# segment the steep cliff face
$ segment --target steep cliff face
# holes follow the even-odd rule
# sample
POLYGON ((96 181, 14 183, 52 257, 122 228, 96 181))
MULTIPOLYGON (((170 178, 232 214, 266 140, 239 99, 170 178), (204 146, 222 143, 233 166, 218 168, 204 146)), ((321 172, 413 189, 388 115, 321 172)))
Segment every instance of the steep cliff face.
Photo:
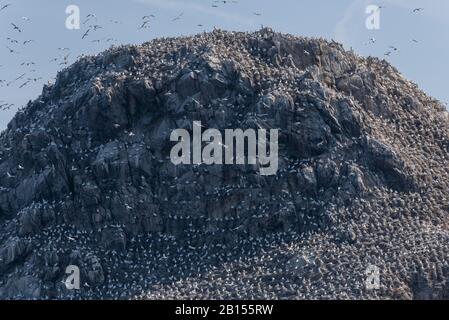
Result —
POLYGON ((449 251, 448 188, 449 129, 448 114, 439 102, 427 96, 386 62, 345 51, 338 43, 294 37, 264 29, 255 33, 212 32, 184 38, 158 39, 142 45, 113 48, 98 55, 84 58, 59 73, 55 84, 46 86, 40 97, 17 114, 0 138, 0 296, 4 298, 125 298, 134 296, 156 298, 449 298, 449 251), (201 121, 204 128, 280 129, 278 174, 263 177, 255 165, 173 165, 169 158, 171 146, 170 133, 179 127, 191 131, 193 121, 201 121), (63 283, 67 265, 78 265, 81 271, 81 290, 67 290, 63 283), (380 290, 367 290, 365 270, 370 264, 378 267, 381 274, 380 290))

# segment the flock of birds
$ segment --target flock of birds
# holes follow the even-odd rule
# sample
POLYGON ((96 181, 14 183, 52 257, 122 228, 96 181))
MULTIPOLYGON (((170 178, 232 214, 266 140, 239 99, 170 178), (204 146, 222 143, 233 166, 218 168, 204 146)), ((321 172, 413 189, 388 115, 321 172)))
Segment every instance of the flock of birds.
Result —
MULTIPOLYGON (((4 86, 8 87, 15 84, 21 89, 33 83, 45 80, 41 76, 33 76, 37 71, 35 68, 36 62, 22 62, 19 66, 31 68, 8 82, 6 79, 0 79, 0 87, 4 86)), ((99 24, 97 15, 93 13, 88 13, 82 22, 83 25, 88 27, 82 35, 80 39, 87 40, 100 30, 105 29, 105 26, 99 24)), ((18 40, 11 36, 6 38, 7 44, 5 47, 11 55, 19 55, 21 52, 19 47, 25 47, 35 42, 35 40, 31 39, 18 40)), ((69 48, 58 48, 59 55, 49 60, 49 63, 58 63, 59 67, 69 66, 71 52, 69 48)), ((136 29, 140 30, 145 29, 150 29, 154 20, 156 19, 156 15, 152 14, 141 16, 141 22, 136 29)), ((111 37, 103 37, 89 40, 93 43, 119 43, 118 39, 111 37)), ((10 22, 12 31, 18 34, 23 34, 25 28, 21 26, 18 22, 10 22)), ((214 9, 222 5, 234 4, 238 1, 222 0, 215 0, 211 5, 214 9)), ((388 50, 383 54, 388 57, 395 53, 399 52, 399 48, 395 46, 389 46, 388 50)), ((3 102, 0 105, 0 110, 8 110, 15 107, 15 104, 3 102)), ((181 20, 184 16, 184 12, 181 12, 172 18, 170 22, 175 22, 181 20)), ((0 13, 8 9, 13 5, 10 3, 0 5, 0 13)), ((412 13, 421 13, 425 8, 413 8, 412 13)), ((30 23, 31 19, 23 15, 20 21, 30 23)), ((108 20, 113 24, 123 24, 123 21, 115 20, 108 20)), ((377 42, 376 38, 372 37, 367 44, 373 44, 377 42)), ((258 16, 263 14, 259 12, 253 12, 253 15, 258 16)), ((386 6, 379 6, 379 10, 384 10, 386 6)), ((204 25, 198 22, 197 27, 204 27, 204 25)), ((418 43, 418 40, 412 39, 412 43, 418 43)), ((76 59, 85 56, 82 54, 76 57, 76 59)))
MULTIPOLYGON (((389 46, 387 51, 384 54, 384 56, 388 57, 392 55, 394 53, 398 53, 399 51, 399 49, 395 46, 389 46)), ((419 7, 420 8, 415 8, 410 11, 414 14, 420 13, 425 10, 425 8, 419 7)), ((376 43, 377 41, 377 39, 373 37, 372 36, 366 44, 367 45, 372 45, 376 43)), ((416 44, 420 42, 416 39, 411 39, 411 42, 416 44)), ((383 10, 387 8, 384 6, 380 6, 379 5, 378 10, 383 10)))
MULTIPOLYGON (((43 77, 33 76, 37 71, 35 68, 37 62, 24 62, 19 65, 22 67, 32 67, 25 73, 23 73, 9 81, 5 79, 0 79, 0 87, 9 87, 17 83, 20 90, 33 83, 44 80, 43 77)), ((93 37, 99 30, 103 30, 107 27, 99 24, 97 15, 93 13, 87 14, 81 24, 87 27, 86 31, 82 33, 81 39, 86 41, 93 37)), ((36 41, 32 39, 27 39, 21 40, 17 39, 13 36, 6 37, 5 49, 12 55, 20 55, 23 49, 36 41)), ((70 48, 63 48, 58 48, 59 55, 49 60, 49 63, 58 63, 59 67, 69 66, 71 52, 70 48)), ((149 14, 141 17, 141 22, 137 28, 139 30, 151 28, 153 22, 156 18, 156 14, 149 14)), ((24 35, 26 27, 17 22, 10 22, 11 30, 18 35, 24 35)), ((103 37, 89 40, 93 43, 117 43, 120 41, 113 37, 103 37)), ((214 0, 211 5, 214 9, 224 5, 239 3, 237 1, 223 0, 214 0)), ((0 110, 8 110, 16 106, 15 104, 3 102, 0 105, 0 110)), ((0 15, 3 11, 7 11, 14 4, 10 3, 0 4, 0 15)), ((181 20, 184 16, 184 12, 181 12, 170 20, 174 22, 181 20)), ((21 23, 31 23, 31 19, 25 16, 21 16, 21 23)), ((111 19, 108 22, 116 25, 123 24, 123 21, 111 19)), ((254 12, 254 16, 261 16, 261 12, 254 12)), ((75 58, 78 59, 84 56, 82 53, 75 58)), ((200 22, 197 27, 205 27, 200 22)))

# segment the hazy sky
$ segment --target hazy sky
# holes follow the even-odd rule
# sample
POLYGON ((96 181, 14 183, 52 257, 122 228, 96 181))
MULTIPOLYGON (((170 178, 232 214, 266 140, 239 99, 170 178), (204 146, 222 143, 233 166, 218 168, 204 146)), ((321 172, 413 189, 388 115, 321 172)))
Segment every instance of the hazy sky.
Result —
POLYGON ((0 8, 9 3, 13 4, 0 11, 0 81, 0 103, 15 103, 11 109, 0 111, 0 129, 4 129, 18 108, 30 100, 38 97, 45 82, 52 81, 56 73, 65 66, 60 64, 68 51, 57 50, 63 47, 70 48, 68 62, 72 63, 80 53, 95 54, 114 44, 137 44, 162 36, 188 35, 211 30, 215 27, 228 30, 251 31, 259 29, 261 25, 269 26, 278 31, 307 36, 322 37, 339 41, 364 56, 370 55, 384 57, 394 65, 408 78, 414 81, 426 92, 443 101, 449 101, 447 86, 449 47, 449 0, 385 0, 381 1, 349 0, 241 0, 216 3, 218 7, 212 7, 214 0, 81 0, 77 1, 49 0, 0 0, 0 8), (66 9, 70 5, 77 5, 80 9, 82 23, 91 12, 97 16, 97 21, 93 19, 82 25, 80 30, 70 30, 65 27, 66 9), (364 24, 368 16, 365 12, 366 7, 371 4, 382 6, 380 10, 380 30, 368 30, 364 24), (148 29, 137 29, 142 23, 142 16, 154 14, 148 29), (89 34, 85 39, 81 39, 90 24, 99 24, 103 28, 89 34), (383 55, 390 50, 389 45, 399 48, 389 58, 383 55), (34 79, 27 85, 20 88, 29 78, 34 79), (415 8, 425 8, 417 13, 411 12, 415 8), (16 24, 22 32, 14 29, 11 23, 16 24), (14 82, 16 78, 26 73, 22 78, 14 82), (35 41, 23 45, 26 40, 35 41), (17 40, 18 44, 6 38, 17 40), (373 44, 371 38, 377 39, 373 44), (12 54, 7 47, 14 50, 12 54), (36 65, 25 65, 32 62, 36 65), (178 15, 178 20, 172 21, 178 15))

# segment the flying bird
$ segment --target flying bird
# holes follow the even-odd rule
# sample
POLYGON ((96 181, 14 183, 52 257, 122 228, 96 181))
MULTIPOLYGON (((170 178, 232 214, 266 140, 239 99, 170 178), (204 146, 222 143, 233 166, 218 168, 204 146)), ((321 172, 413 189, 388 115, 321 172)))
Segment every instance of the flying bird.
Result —
POLYGON ((67 65, 68 63, 68 58, 70 55, 70 53, 68 53, 68 54, 64 56, 63 60, 64 61, 59 64, 61 65, 67 65))
POLYGON ((424 8, 416 8, 412 10, 414 11, 412 12, 416 13, 420 12, 424 10, 424 8))
POLYGON ((13 80, 16 81, 22 79, 26 74, 27 73, 24 73, 22 74, 18 77, 15 79, 13 80))
POLYGON ((19 88, 23 88, 24 87, 30 83, 30 80, 27 80, 26 82, 19 86, 19 88))
POLYGON ((27 45, 26 44, 34 42, 34 40, 25 40, 23 43, 23 45, 27 45))
POLYGON ((10 24, 13 26, 13 29, 19 31, 17 32, 22 32, 22 31, 18 26, 13 23, 10 24))
POLYGON ((82 23, 85 24, 93 18, 93 19, 97 20, 97 18, 95 14, 89 14, 86 16, 86 20, 82 23))
POLYGON ((37 77, 39 78, 27 78, 27 80, 36 82, 43 79, 42 77, 37 77))
POLYGON ((373 38, 370 38, 368 43, 364 44, 367 45, 376 43, 376 40, 377 42, 376 38, 372 37, 373 38))
POLYGON ((233 0, 216 0, 218 1, 214 1, 214 3, 221 3, 225 4, 230 3, 237 3, 237 1, 233 0))
POLYGON ((5 38, 12 43, 18 43, 18 40, 13 39, 9 37, 5 38))
POLYGON ((181 19, 181 18, 184 14, 184 12, 181 12, 179 15, 172 19, 172 22, 176 21, 181 19))
POLYGON ((144 21, 140 27, 139 28, 139 29, 148 28, 149 28, 148 23, 150 23, 150 21, 146 20, 148 21, 144 21))
POLYGON ((8 46, 5 47, 9 50, 10 53, 17 53, 15 54, 20 53, 12 49, 8 46))
POLYGON ((88 36, 88 35, 90 31, 90 29, 89 29, 83 34, 82 39, 83 39, 88 36))
POLYGON ((146 15, 142 17, 142 20, 144 20, 152 18, 156 18, 157 17, 153 14, 149 14, 151 15, 146 15))
POLYGON ((92 25, 88 27, 93 29, 93 31, 99 30, 97 29, 102 29, 103 27, 97 24, 96 25, 92 25))
POLYGON ((13 4, 7 4, 3 5, 1 8, 0 6, 0 11, 1 11, 12 5, 13 4))

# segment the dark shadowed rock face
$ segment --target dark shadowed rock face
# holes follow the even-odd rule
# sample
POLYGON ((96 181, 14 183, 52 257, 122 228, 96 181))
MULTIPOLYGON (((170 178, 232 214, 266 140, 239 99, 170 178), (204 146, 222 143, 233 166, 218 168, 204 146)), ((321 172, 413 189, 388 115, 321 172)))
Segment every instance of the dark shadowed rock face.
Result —
POLYGON ((42 95, 15 116, 0 138, 0 298, 125 298, 134 296, 153 298, 449 298, 448 140, 448 114, 438 102, 428 97, 383 60, 362 58, 333 42, 300 38, 264 29, 255 33, 236 33, 217 31, 188 38, 160 39, 139 46, 117 47, 93 57, 86 57, 59 73, 55 84, 44 87, 42 95), (180 128, 191 130, 193 120, 201 121, 204 128, 280 128, 279 170, 275 176, 261 176, 256 166, 173 165, 170 161, 170 131, 180 128), (82 289, 70 291, 62 284, 68 264, 80 267, 82 289), (370 291, 365 288, 365 269, 375 264, 381 271, 381 289, 370 291))

